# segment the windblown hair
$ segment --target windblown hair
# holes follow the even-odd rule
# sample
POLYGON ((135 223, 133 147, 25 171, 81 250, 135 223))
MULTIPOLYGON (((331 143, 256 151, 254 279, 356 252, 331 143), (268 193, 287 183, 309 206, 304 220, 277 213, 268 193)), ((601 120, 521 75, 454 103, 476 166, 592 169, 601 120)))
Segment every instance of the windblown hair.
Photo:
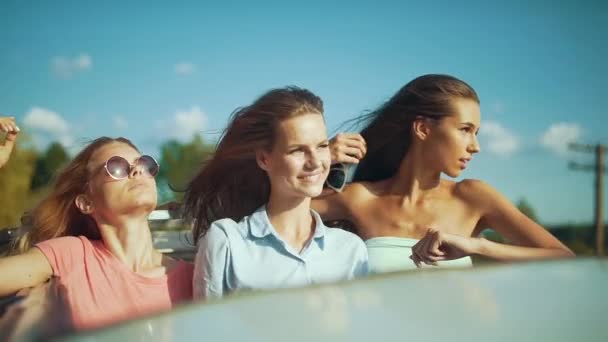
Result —
POLYGON ((106 145, 117 142, 125 144, 137 149, 131 141, 122 137, 118 138, 100 137, 89 143, 57 176, 51 191, 33 210, 25 223, 30 226, 28 231, 21 235, 13 244, 13 254, 26 251, 37 243, 62 236, 77 236, 82 235, 92 240, 101 239, 96 222, 88 215, 82 213, 75 205, 75 200, 77 196, 86 192, 87 185, 92 175, 87 167, 92 156, 97 150, 106 145))
POLYGON ((323 114, 323 104, 321 99, 306 89, 291 86, 268 91, 249 106, 237 109, 231 116, 229 124, 222 134, 214 154, 204 162, 199 172, 193 177, 186 190, 184 198, 184 216, 192 225, 192 237, 196 241, 207 232, 212 222, 224 218, 229 218, 238 222, 245 216, 251 214, 259 207, 268 202, 270 193, 270 183, 266 172, 259 167, 256 161, 256 152, 260 150, 270 151, 275 143, 277 126, 285 119, 311 113, 323 114))
POLYGON ((412 140, 412 124, 419 117, 438 119, 452 115, 454 110, 451 102, 457 98, 470 99, 479 103, 479 99, 474 89, 466 83, 454 77, 447 75, 430 74, 421 76, 411 81, 404 86, 385 103, 377 109, 358 119, 368 123, 361 133, 367 144, 367 154, 360 162, 354 174, 353 181, 380 181, 394 176, 398 170, 401 161, 408 151, 412 140))

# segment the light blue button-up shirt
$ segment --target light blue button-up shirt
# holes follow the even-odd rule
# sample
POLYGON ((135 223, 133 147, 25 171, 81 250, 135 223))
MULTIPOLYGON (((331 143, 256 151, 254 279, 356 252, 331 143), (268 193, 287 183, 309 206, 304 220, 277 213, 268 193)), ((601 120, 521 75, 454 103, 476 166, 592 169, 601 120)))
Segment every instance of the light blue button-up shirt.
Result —
POLYGON ((198 242, 198 249, 195 259, 195 268, 193 282, 194 298, 216 298, 237 290, 254 289, 266 289, 302 286, 351 279, 368 274, 368 254, 364 243, 359 237, 342 229, 326 227, 317 213, 311 210, 315 223, 314 236, 300 253, 295 250, 279 236, 269 220, 265 205, 252 214, 245 217, 238 223, 230 219, 223 219, 213 222, 208 231, 198 242))

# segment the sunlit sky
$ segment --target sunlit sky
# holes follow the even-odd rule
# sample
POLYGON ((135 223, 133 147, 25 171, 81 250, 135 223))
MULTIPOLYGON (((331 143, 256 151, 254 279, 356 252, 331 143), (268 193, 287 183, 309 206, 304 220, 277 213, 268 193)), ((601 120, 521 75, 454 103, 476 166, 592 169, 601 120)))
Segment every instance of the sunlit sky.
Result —
POLYGON ((16 116, 19 126, 31 134, 39 150, 55 139, 74 152, 82 147, 83 141, 103 135, 129 137, 146 153, 158 156, 160 143, 172 137, 186 142, 198 131, 210 142, 218 137, 209 132, 223 128, 234 108, 245 105, 270 88, 293 84, 312 90, 324 99, 328 126, 332 135, 341 123, 379 105, 410 80, 425 73, 448 73, 463 79, 475 88, 481 99, 481 152, 472 162, 463 177, 484 179, 514 201, 526 197, 544 224, 593 221, 593 174, 568 170, 568 160, 592 164, 592 154, 567 152, 566 144, 571 141, 608 144, 608 127, 602 116, 608 115, 608 63, 608 1, 510 1, 498 6, 484 1, 368 1, 311 1, 295 2, 231 1, 217 2, 196 1, 88 2, 4 0, 0 4, 0 113, 16 116))

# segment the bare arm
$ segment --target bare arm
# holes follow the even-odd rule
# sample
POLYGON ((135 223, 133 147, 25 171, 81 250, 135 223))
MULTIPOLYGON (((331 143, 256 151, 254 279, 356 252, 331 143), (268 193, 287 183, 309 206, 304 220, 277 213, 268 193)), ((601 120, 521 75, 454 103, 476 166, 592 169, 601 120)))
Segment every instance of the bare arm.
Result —
POLYGON ((421 263, 434 264, 438 261, 455 259, 474 254, 481 255, 498 260, 507 261, 516 261, 573 257, 574 253, 553 236, 545 229, 520 212, 512 203, 490 186, 480 181, 472 180, 466 180, 460 183, 459 195, 482 213, 478 226, 490 227, 498 232, 515 245, 497 243, 482 238, 450 234, 431 229, 427 233, 412 249, 412 259, 419 267, 421 263))
POLYGON ((330 189, 325 189, 321 195, 313 199, 311 203, 312 209, 316 211, 321 217, 325 221, 348 219, 350 218, 344 198, 346 191, 338 193, 330 189))
POLYGON ((38 285, 43 283, 49 279, 53 273, 51 266, 42 252, 37 248, 32 248, 24 254, 4 258, 0 258, 0 296, 4 296, 9 295, 21 289, 38 285))
MULTIPOLYGON (((332 163, 346 163, 357 164, 366 155, 366 145, 365 141, 361 135, 357 133, 340 133, 330 140, 330 151, 332 163)), ((323 220, 327 221, 334 220, 350 219, 347 207, 346 198, 349 188, 346 184, 346 188, 340 193, 328 188, 324 189, 321 195, 312 200, 312 209, 319 213, 323 220)))
POLYGON ((480 223, 497 231, 515 245, 500 244, 481 238, 478 245, 478 253, 499 260, 519 260, 566 257, 573 257, 575 254, 545 229, 522 213, 505 197, 486 183, 479 181, 468 181, 473 183, 470 187, 482 210, 482 215, 480 223))

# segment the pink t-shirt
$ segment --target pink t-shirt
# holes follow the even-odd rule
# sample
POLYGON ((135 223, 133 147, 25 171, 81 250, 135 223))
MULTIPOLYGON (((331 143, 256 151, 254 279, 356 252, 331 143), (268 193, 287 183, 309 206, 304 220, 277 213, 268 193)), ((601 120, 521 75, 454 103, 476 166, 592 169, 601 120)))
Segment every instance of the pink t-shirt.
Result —
POLYGON ((59 283, 65 287, 75 329, 85 329, 98 327, 124 320, 171 309, 175 304, 192 300, 192 283, 193 265, 181 261, 171 269, 170 273, 160 277, 150 278, 133 272, 110 252, 101 241, 90 240, 82 236, 77 237, 70 236, 47 240, 36 245, 47 258, 53 270, 53 275, 58 277, 59 283))

